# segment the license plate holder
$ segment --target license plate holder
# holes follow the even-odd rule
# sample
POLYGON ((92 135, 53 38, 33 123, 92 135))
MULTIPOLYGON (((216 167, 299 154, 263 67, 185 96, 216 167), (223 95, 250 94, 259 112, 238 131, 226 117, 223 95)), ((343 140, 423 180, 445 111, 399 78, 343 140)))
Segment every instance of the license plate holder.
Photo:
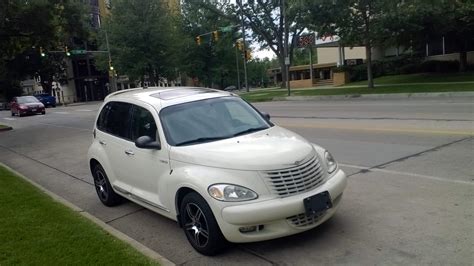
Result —
POLYGON ((32 112, 36 112, 38 110, 36 109, 32 109, 32 112))
POLYGON ((328 209, 332 208, 332 201, 330 195, 328 191, 325 191, 304 199, 303 201, 305 209, 305 212, 307 216, 312 216, 327 210, 328 209))

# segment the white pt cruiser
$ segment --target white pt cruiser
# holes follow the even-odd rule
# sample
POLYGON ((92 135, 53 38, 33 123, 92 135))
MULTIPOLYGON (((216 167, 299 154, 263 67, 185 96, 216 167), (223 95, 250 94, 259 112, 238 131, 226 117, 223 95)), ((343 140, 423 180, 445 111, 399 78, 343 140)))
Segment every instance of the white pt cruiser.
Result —
POLYGON ((93 141, 88 153, 88 159, 99 199, 107 206, 117 205, 125 198, 178 222, 190 243, 199 253, 212 256, 223 248, 226 241, 240 243, 266 240, 295 234, 314 228, 331 217, 338 207, 347 182, 346 176, 328 151, 321 147, 309 142, 297 134, 273 124, 268 114, 261 113, 251 105, 232 93, 203 88, 170 87, 164 88, 135 89, 115 92, 106 98, 97 117, 93 132, 93 141))

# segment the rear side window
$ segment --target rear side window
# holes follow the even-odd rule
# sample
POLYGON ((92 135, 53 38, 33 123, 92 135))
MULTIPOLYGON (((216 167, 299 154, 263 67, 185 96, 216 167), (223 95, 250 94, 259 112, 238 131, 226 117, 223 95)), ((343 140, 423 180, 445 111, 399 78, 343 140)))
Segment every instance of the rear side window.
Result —
POLYGON ((97 128, 102 131, 106 132, 115 136, 123 138, 129 140, 131 139, 130 134, 130 114, 131 104, 120 102, 109 102, 102 110, 99 116, 97 123, 97 128))

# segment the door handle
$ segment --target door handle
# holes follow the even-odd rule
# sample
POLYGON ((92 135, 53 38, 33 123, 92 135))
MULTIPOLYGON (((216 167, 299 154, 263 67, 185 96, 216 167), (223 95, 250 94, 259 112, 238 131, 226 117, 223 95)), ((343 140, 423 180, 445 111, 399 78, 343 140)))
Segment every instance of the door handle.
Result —
POLYGON ((101 140, 100 139, 99 143, 104 146, 106 145, 106 142, 105 142, 101 140))
POLYGON ((134 152, 130 150, 125 150, 125 152, 124 150, 125 154, 130 155, 134 155, 134 152))

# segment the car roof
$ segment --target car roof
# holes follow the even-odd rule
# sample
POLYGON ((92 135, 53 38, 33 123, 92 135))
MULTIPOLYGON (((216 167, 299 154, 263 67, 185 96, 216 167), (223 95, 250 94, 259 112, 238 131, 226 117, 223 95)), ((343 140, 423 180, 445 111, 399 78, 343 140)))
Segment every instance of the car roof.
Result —
POLYGON ((150 87, 146 88, 137 88, 118 91, 110 94, 105 98, 106 102, 111 101, 122 101, 126 102, 132 100, 143 102, 153 105, 155 108, 160 109, 172 105, 199 100, 213 98, 229 96, 237 96, 236 94, 214 89, 198 87, 150 87))

